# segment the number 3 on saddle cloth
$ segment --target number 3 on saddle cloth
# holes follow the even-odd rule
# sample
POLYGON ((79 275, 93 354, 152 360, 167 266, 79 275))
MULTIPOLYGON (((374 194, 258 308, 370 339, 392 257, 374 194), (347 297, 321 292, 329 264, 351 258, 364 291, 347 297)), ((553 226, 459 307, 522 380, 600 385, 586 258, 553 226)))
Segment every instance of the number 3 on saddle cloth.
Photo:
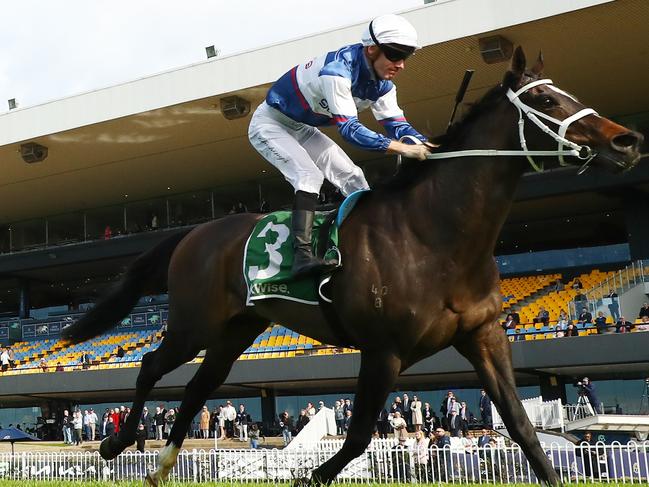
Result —
MULTIPOLYGON (((322 292, 322 287, 330 280, 331 274, 297 279, 291 278, 291 269, 293 261, 293 238, 290 232, 291 226, 291 211, 278 211, 265 216, 256 224, 245 245, 243 270, 248 292, 247 305, 253 306, 255 300, 274 298, 284 299, 314 305, 319 305, 318 295, 327 302, 332 302, 322 292)), ((360 190, 349 195, 338 209, 331 212, 317 212, 314 219, 313 240, 314 254, 338 263, 338 267, 342 266, 341 255, 338 249, 338 228, 366 190, 360 190), (324 230, 328 235, 320 235, 324 230)))

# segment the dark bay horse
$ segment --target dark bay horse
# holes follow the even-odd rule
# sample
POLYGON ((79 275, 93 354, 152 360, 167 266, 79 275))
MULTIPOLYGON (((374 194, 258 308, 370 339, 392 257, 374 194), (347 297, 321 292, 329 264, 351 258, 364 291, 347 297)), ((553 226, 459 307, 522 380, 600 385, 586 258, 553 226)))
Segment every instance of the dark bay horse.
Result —
MULTIPOLYGON (((64 331, 64 337, 76 343, 106 332, 128 313, 143 293, 157 292, 160 281, 167 284, 169 296, 168 331, 158 350, 145 354, 137 381, 134 403, 124 428, 101 443, 100 452, 107 460, 115 457, 135 441, 136 428, 147 395, 162 376, 195 357, 200 350, 207 349, 203 363, 187 386, 179 413, 160 458, 160 467, 146 478, 154 485, 168 476, 191 422, 213 390, 224 382, 233 363, 272 321, 327 344, 356 347, 362 354, 352 423, 342 449, 313 472, 311 482, 329 484, 349 461, 361 454, 370 442, 373 425, 400 373, 416 362, 452 345, 473 364, 513 439, 520 445, 539 480, 555 486, 560 481, 545 455, 517 395, 508 340, 497 322, 501 307, 498 272, 493 256, 498 235, 509 211, 517 183, 527 167, 525 157, 507 152, 496 155, 480 155, 405 164, 394 180, 364 196, 342 226, 339 236, 344 267, 332 276, 333 318, 316 306, 276 300, 257 301, 254 307, 246 307, 247 288, 242 273, 243 247, 260 215, 239 214, 201 225, 189 232, 166 240, 137 259, 127 271, 121 283, 88 314, 64 331)), ((518 48, 502 83, 487 93, 442 141, 441 152, 474 149, 520 150, 521 145, 537 150, 556 149, 558 139, 529 124, 527 145, 521 142, 517 125, 520 113, 510 94, 536 111, 562 121, 585 109, 574 97, 540 80, 542 59, 528 72, 523 51, 518 48)), ((616 171, 630 168, 637 164, 642 136, 590 112, 574 119, 565 130, 564 142, 587 149, 583 158, 616 171)), ((566 163, 584 164, 578 157, 566 157, 566 163)))

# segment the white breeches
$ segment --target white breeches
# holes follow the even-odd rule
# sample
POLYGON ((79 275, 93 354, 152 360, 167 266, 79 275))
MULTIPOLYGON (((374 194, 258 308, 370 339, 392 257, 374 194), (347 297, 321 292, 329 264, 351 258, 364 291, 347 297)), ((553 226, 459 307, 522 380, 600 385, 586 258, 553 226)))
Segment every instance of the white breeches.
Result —
POLYGON ((318 194, 325 178, 338 188, 346 196, 359 189, 370 189, 363 173, 336 143, 316 128, 293 120, 264 102, 256 110, 252 117, 248 133, 251 144, 262 156, 278 169, 295 190, 318 194))

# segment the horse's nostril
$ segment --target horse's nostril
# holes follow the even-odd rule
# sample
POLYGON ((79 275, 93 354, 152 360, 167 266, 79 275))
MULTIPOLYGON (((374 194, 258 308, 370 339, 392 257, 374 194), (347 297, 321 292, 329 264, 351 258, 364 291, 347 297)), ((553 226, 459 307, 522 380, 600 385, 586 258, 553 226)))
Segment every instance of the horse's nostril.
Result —
POLYGON ((642 135, 632 132, 627 133, 618 135, 614 137, 611 141, 611 146, 615 149, 620 151, 624 151, 637 149, 642 141, 642 135))

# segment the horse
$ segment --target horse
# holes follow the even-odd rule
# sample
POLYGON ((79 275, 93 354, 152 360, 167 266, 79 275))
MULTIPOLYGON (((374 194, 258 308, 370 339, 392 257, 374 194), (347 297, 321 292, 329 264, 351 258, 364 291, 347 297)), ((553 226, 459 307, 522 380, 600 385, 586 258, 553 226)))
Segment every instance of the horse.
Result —
POLYGON ((160 292, 160 282, 168 288, 169 314, 167 333, 158 349, 143 356, 130 415, 119 433, 104 439, 99 448, 103 459, 113 459, 135 441, 135 433, 145 399, 158 380, 205 349, 204 361, 186 387, 180 410, 161 455, 159 468, 146 476, 152 486, 166 479, 175 462, 189 426, 209 395, 224 382, 234 362, 272 321, 292 330, 333 346, 356 348, 362 354, 353 415, 342 449, 314 470, 306 483, 329 484, 344 467, 368 447, 375 422, 401 371, 451 345, 471 362, 515 442, 521 447, 539 480, 551 486, 561 482, 544 453, 517 395, 509 343, 497 321, 502 306, 498 270, 493 257, 497 238, 510 209, 516 187, 527 166, 525 159, 553 154, 566 163, 583 166, 593 164, 614 171, 628 170, 638 163, 643 136, 585 109, 577 99, 541 78, 543 57, 528 71, 524 51, 518 47, 501 83, 489 91, 440 139, 435 161, 407 161, 390 181, 366 194, 339 228, 339 246, 344 264, 330 279, 333 304, 319 306, 269 299, 247 306, 247 289, 242 270, 244 244, 261 215, 233 214, 169 238, 135 259, 118 285, 77 322, 63 330, 64 338, 74 343, 90 339, 115 326, 145 293, 160 292), (556 133, 539 121, 541 116, 561 126, 556 133), (516 129, 526 120, 532 120, 538 127, 516 129))

